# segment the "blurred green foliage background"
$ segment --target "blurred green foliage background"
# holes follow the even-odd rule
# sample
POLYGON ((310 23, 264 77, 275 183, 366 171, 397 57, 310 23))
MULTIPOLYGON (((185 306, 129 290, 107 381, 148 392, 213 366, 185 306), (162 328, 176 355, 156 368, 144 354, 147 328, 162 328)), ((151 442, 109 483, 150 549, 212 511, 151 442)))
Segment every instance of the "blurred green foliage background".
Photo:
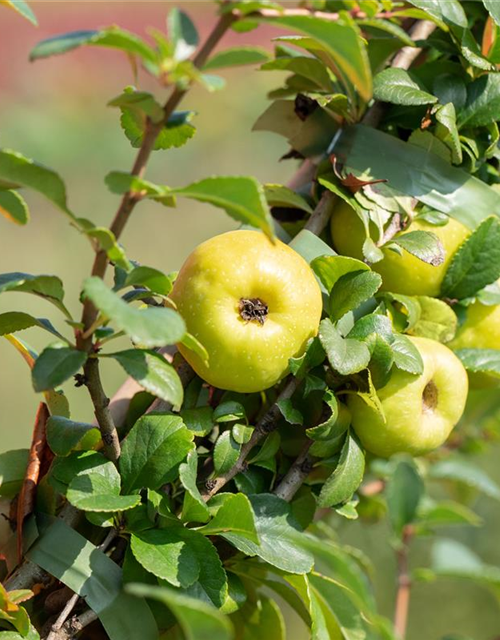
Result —
MULTIPOLYGON (((19 151, 60 172, 66 182, 72 210, 98 224, 109 224, 119 201, 107 191, 103 177, 111 170, 129 170, 135 154, 119 127, 119 112, 105 105, 127 85, 134 83, 131 67, 123 54, 108 50, 82 50, 30 64, 27 57, 32 46, 41 39, 65 31, 97 28, 115 23, 145 36, 149 25, 163 30, 169 2, 44 2, 32 2, 40 24, 37 30, 11 11, 0 12, 0 145, 19 151)), ((181 107, 197 111, 197 136, 182 149, 155 153, 147 177, 161 184, 180 186, 211 174, 252 175, 264 182, 286 182, 296 168, 295 161, 277 162, 287 148, 285 140, 266 133, 251 133, 251 126, 266 105, 266 92, 278 83, 279 75, 246 68, 226 73, 227 89, 212 95, 196 87, 181 107)), ((33 217, 27 228, 17 227, 0 218, 0 271, 58 274, 64 280, 67 306, 78 318, 80 284, 90 271, 93 255, 87 240, 70 227, 66 217, 32 193, 26 195, 33 217)), ((136 209, 123 239, 129 258, 168 272, 178 269, 191 250, 204 239, 236 227, 236 223, 211 206, 182 200, 176 210, 145 201, 136 209)), ((451 632, 479 640, 500 639, 500 609, 494 595, 481 587, 462 582, 443 581, 433 584, 416 584, 412 597, 409 640, 436 640, 451 632)), ((6 341, 0 341, 0 451, 27 446, 39 398, 33 393, 26 364, 6 341)), ((394 595, 394 558, 385 524, 339 522, 334 521, 344 542, 364 549, 375 563, 374 583, 383 614, 391 615, 394 595)), ((485 527, 443 531, 443 535, 467 542, 487 563, 500 565, 500 516, 498 505, 488 498, 472 498, 472 506, 485 521, 485 527)), ((0 296, 0 312, 19 310, 50 318, 62 330, 62 320, 49 304, 23 294, 10 293, 0 296)), ((211 2, 181 2, 197 24, 202 35, 209 30, 215 18, 211 2)), ((92 418, 86 391, 65 385, 74 419, 88 421, 92 418)), ((254 33, 229 35, 223 45, 257 43, 270 48, 271 28, 262 28, 254 33)), ((103 362, 106 391, 111 395, 124 378, 114 363, 103 362)), ((482 466, 500 481, 498 444, 480 459, 482 466)), ((416 544, 412 557, 414 566, 425 566, 431 545, 422 539, 416 544)), ((46 337, 32 328, 21 335, 39 351, 46 343, 46 337)), ((291 640, 301 639, 300 623, 289 625, 291 640)), ((140 73, 138 87, 157 89, 140 73)))

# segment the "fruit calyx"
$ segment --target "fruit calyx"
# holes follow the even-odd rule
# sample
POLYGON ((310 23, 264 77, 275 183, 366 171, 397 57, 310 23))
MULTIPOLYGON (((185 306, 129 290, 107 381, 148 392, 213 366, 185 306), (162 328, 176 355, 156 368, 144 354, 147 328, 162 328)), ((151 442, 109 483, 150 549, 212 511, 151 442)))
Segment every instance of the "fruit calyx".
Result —
POLYGON ((264 325, 269 310, 267 305, 260 298, 241 298, 239 302, 239 312, 242 319, 246 322, 256 321, 261 325, 264 325))
POLYGON ((432 411, 437 407, 438 401, 438 389, 435 383, 431 380, 425 387, 423 391, 422 398, 423 411, 428 412, 432 411))

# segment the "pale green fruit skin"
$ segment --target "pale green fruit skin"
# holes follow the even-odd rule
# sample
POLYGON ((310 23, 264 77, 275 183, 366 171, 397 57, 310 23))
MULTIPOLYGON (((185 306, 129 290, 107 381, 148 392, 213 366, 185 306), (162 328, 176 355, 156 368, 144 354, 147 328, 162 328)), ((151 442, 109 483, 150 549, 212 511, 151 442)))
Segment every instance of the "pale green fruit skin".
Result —
POLYGON ((187 330, 203 344, 209 355, 208 366, 193 352, 180 345, 179 350, 200 377, 215 387, 244 393, 262 391, 274 385, 288 372, 288 359, 301 355, 308 340, 317 334, 322 311, 322 298, 320 289, 312 270, 301 256, 286 245, 278 241, 274 244, 261 232, 240 230, 217 236, 199 245, 188 258, 178 274, 171 296, 187 326, 187 330), (258 298, 268 305, 269 313, 263 325, 255 321, 245 322, 238 311, 241 298, 258 298))
MULTIPOLYGON (((454 350, 463 349, 495 349, 500 350, 500 305, 489 306, 476 302, 467 308, 467 314, 465 322, 460 326, 454 339, 448 346, 454 350)), ((469 372, 469 379, 471 388, 478 389, 495 387, 500 385, 500 379, 485 373, 479 373, 469 372)))
MULTIPOLYGON (((379 273, 383 278, 382 290, 407 295, 416 295, 436 297, 440 294, 441 284, 448 266, 455 252, 470 233, 469 229, 451 217, 445 226, 436 226, 416 219, 404 232, 420 230, 433 232, 440 238, 445 250, 445 259, 442 265, 436 266, 427 264, 405 251, 400 255, 393 251, 384 248, 384 260, 373 265, 373 270, 379 273)), ((362 248, 365 237, 363 224, 352 208, 343 200, 334 209, 331 220, 331 234, 334 248, 341 254, 363 260, 362 248)), ((371 231, 372 238, 376 237, 375 233, 371 231)))
POLYGON ((417 376, 395 368, 388 384, 377 391, 385 414, 385 422, 378 412, 367 404, 358 395, 349 395, 347 403, 352 415, 352 426, 366 449, 377 456, 385 458, 397 453, 408 453, 414 456, 425 454, 443 444, 462 415, 464 410, 468 391, 468 380, 466 371, 458 358, 447 346, 430 339, 411 337, 412 341, 418 349, 424 361, 424 372, 417 376), (423 395, 425 387, 431 381, 435 384, 437 391, 437 406, 433 409, 424 408, 423 395))

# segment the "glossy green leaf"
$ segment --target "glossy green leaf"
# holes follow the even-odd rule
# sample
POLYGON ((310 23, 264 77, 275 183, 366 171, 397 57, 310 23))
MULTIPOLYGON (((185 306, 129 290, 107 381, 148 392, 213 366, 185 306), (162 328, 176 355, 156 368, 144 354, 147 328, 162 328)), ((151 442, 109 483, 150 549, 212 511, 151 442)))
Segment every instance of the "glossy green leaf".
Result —
POLYGON ((127 87, 122 94, 108 102, 108 106, 126 108, 145 114, 152 122, 157 123, 161 122, 164 117, 164 112, 162 107, 156 100, 152 94, 142 91, 138 91, 133 87, 127 87))
POLYGON ((92 449, 97 445, 101 438, 99 429, 94 425, 86 423, 76 422, 62 416, 56 416, 52 415, 47 422, 47 441, 52 451, 58 456, 67 456, 73 451, 92 449))
POLYGON ((29 559, 62 582, 85 599, 87 605, 97 613, 108 635, 111 640, 157 640, 158 636, 157 626, 150 609, 143 598, 134 598, 122 592, 122 572, 119 566, 104 553, 98 549, 80 534, 57 518, 29 550, 28 555, 29 559))
POLYGON ((458 118, 458 124, 459 128, 485 126, 492 122, 500 119, 500 79, 496 73, 489 73, 482 76, 467 86, 467 99, 465 107, 460 112, 458 118))
POLYGON ((487 374, 496 378, 500 378, 500 350, 494 349, 460 349, 455 352, 466 369, 473 372, 479 372, 487 374))
POLYGON ((423 296, 419 296, 417 299, 420 306, 420 317, 408 331, 411 335, 429 338, 441 342, 446 343, 452 340, 455 335, 458 321, 456 315, 449 305, 439 299, 423 296))
POLYGON ((136 267, 129 273, 127 275, 125 282, 125 286, 145 286, 153 292, 164 296, 168 296, 172 289, 172 282, 170 278, 159 270, 149 267, 140 265, 136 267))
POLYGON ((57 276, 41 275, 36 276, 29 274, 16 272, 0 274, 0 293, 8 291, 16 291, 30 293, 46 299, 68 316, 70 316, 63 304, 64 293, 62 281, 57 276))
POLYGON ((284 418, 289 424, 293 424, 302 425, 304 420, 301 412, 294 407, 291 398, 284 399, 278 400, 277 405, 280 411, 284 418))
POLYGON ((165 604, 173 613, 178 621, 186 640, 229 640, 233 638, 232 626, 228 618, 211 606, 197 598, 189 597, 171 589, 142 584, 131 584, 126 587, 126 592, 141 597, 156 599, 165 604))
POLYGON ((2 336, 24 330, 25 329, 36 326, 44 329, 56 337, 64 339, 64 338, 53 326, 47 319, 34 317, 29 314, 22 312, 7 312, 0 315, 0 335, 2 336))
POLYGON ((84 233, 90 238, 96 240, 100 249, 106 252, 109 259, 113 264, 127 272, 132 269, 132 264, 128 259, 123 248, 118 242, 115 236, 111 230, 105 227, 97 227, 87 221, 84 222, 80 217, 78 221, 83 228, 84 233))
POLYGON ((30 61, 64 53, 84 45, 93 46, 99 46, 119 49, 128 54, 137 55, 145 60, 156 62, 156 51, 137 36, 116 26, 112 26, 101 30, 87 30, 75 31, 46 39, 38 43, 32 50, 30 54, 30 61))
POLYGON ((182 406, 183 396, 183 386, 175 369, 162 355, 152 351, 147 351, 140 349, 133 349, 108 355, 118 362, 129 375, 133 378, 148 392, 177 407, 182 406))
POLYGON ((366 271, 370 270, 369 266, 361 261, 350 257, 342 256, 335 256, 322 255, 314 258, 311 262, 311 266, 326 290, 329 294, 338 280, 345 275, 353 272, 366 271))
POLYGON ((389 179, 392 189, 416 198, 433 209, 450 215, 469 227, 474 228, 484 219, 494 214, 500 216, 500 194, 482 181, 459 169, 454 167, 438 156, 381 131, 362 125, 357 125, 346 129, 338 144, 336 154, 346 158, 345 171, 353 171, 357 175, 362 174, 365 179, 389 179))
POLYGON ((220 51, 212 56, 202 69, 206 71, 214 69, 231 67, 235 66, 259 64, 268 61, 271 56, 266 50, 260 47, 243 46, 241 47, 234 47, 220 51))
POLYGON ((455 253, 446 271, 441 287, 441 295, 448 298, 464 299, 474 295, 486 286, 496 281, 500 276, 500 220, 493 216, 486 219, 464 242, 455 253))
POLYGON ((441 241, 435 233, 418 230, 402 234, 395 237, 392 242, 393 242, 408 252, 424 262, 436 267, 442 264, 445 258, 445 252, 441 241))
MULTIPOLYGON (((189 141, 196 133, 196 128, 190 123, 195 114, 192 110, 173 113, 160 131, 155 141, 154 150, 164 150, 181 147, 189 141)), ((122 108, 122 115, 120 121, 122 129, 134 148, 139 148, 142 144, 144 138, 146 127, 146 119, 144 114, 136 110, 128 108, 122 108)), ((157 200, 163 202, 162 198, 157 200)))
POLYGON ((273 566, 288 572, 301 574, 307 573, 311 570, 313 563, 312 555, 301 548, 300 543, 302 535, 291 513, 290 505, 276 496, 269 494, 250 495, 249 497, 255 516, 255 522, 257 534, 260 541, 260 546, 235 532, 222 535, 238 549, 251 557, 256 555, 273 566))
POLYGON ((187 14, 175 6, 169 13, 167 22, 168 26, 168 34, 174 48, 174 58, 180 61, 185 60, 191 56, 195 51, 199 41, 197 30, 193 23, 187 14))
POLYGON ((141 500, 140 495, 126 496, 120 495, 121 485, 120 476, 113 462, 107 462, 103 464, 81 472, 70 482, 66 495, 69 502, 75 507, 84 511, 99 512, 111 512, 128 510, 138 505, 141 500))
POLYGON ((438 480, 446 480, 458 482, 475 489, 483 493, 488 497, 500 500, 500 487, 491 479, 487 473, 477 466, 461 458, 456 457, 452 459, 439 461, 430 467, 429 474, 430 478, 438 480))
POLYGON ((355 437, 349 433, 342 448, 338 464, 331 476, 327 479, 322 488, 319 496, 318 507, 328 507, 343 504, 349 501, 354 493, 361 483, 364 474, 365 462, 364 452, 355 437))
POLYGON ((342 375, 349 375, 361 371, 367 367, 371 357, 370 351, 366 344, 357 340, 347 338, 343 338, 339 331, 329 320, 326 319, 321 321, 319 333, 319 337, 322 345, 326 352, 328 360, 333 369, 342 375))
POLYGON ((60 493, 65 494, 68 486, 75 477, 80 473, 101 466, 107 462, 103 454, 92 450, 90 451, 81 451, 73 452, 65 457, 56 457, 51 466, 49 479, 52 486, 54 486, 60 493))
POLYGON ((0 151, 0 187, 5 187, 8 189, 18 187, 27 187, 43 195, 71 218, 75 218, 67 206, 66 192, 66 188, 63 181, 57 173, 25 157, 20 153, 2 148, 0 151))
POLYGON ((386 497, 391 524, 396 534, 400 537, 405 526, 413 522, 416 516, 420 501, 424 493, 424 484, 421 476, 415 463, 412 459, 406 457, 397 461, 387 484, 386 497))
POLYGON ((336 22, 324 20, 313 16, 286 16, 282 15, 272 19, 272 23, 304 34, 315 41, 313 47, 325 52, 332 62, 331 66, 335 74, 338 69, 344 77, 355 86, 363 100, 369 101, 372 96, 372 79, 367 52, 355 25, 341 21, 336 22))
POLYGON ((230 422, 238 420, 246 420, 246 411, 244 406, 239 402, 232 400, 228 400, 220 403, 213 411, 213 420, 219 423, 230 422))
POLYGON ((178 195, 212 204, 223 209, 233 218, 239 221, 263 230, 270 238, 274 237, 273 226, 263 188, 253 177, 220 177, 207 178, 183 188, 172 190, 178 195))
POLYGON ((38 23, 36 17, 28 4, 25 0, 1 0, 0 4, 1 4, 15 11, 31 22, 33 25, 38 26, 38 23))
POLYGON ((29 452, 28 449, 18 449, 0 453, 0 496, 4 498, 12 498, 17 494, 21 487, 25 475, 29 452))
POLYGON ((213 457, 214 467, 217 474, 223 474, 233 467, 239 457, 241 447, 232 437, 230 431, 224 431, 219 437, 215 445, 213 457))
POLYGON ((435 112, 435 116, 438 123, 435 132, 437 137, 448 146, 452 154, 453 163, 458 164, 462 164, 463 156, 456 119, 456 111, 455 106, 452 101, 437 108, 435 112))
POLYGON ((244 609, 233 615, 232 619, 236 626, 237 630, 237 637, 242 637, 246 640, 261 640, 263 637, 275 640, 286 640, 286 635, 285 620, 278 604, 273 600, 259 594, 259 598, 254 608, 249 612, 244 609))
POLYGON ((124 492, 127 493, 144 487, 156 490, 174 478, 179 466, 193 447, 193 433, 187 429, 180 417, 176 416, 150 413, 140 418, 123 441, 119 466, 124 492))
POLYGON ((180 414, 187 428, 195 434, 195 435, 202 436, 208 435, 212 430, 214 426, 213 411, 211 407, 196 407, 198 408, 182 409, 180 414))
POLYGON ((482 0, 483 4, 486 8, 491 16, 498 25, 500 25, 500 5, 494 0, 482 0))
POLYGON ((418 375, 422 373, 424 369, 422 357, 414 344, 405 336, 400 334, 396 334, 391 345, 393 352, 395 365, 400 369, 418 375))
POLYGON ((129 192, 142 195, 141 196, 150 198, 166 206, 175 207, 175 196, 171 195, 169 187, 160 186, 126 172, 113 171, 106 175, 105 180, 106 184, 111 192, 121 195, 129 192))
POLYGON ((38 392, 54 389, 66 381, 79 371, 87 360, 87 354, 61 343, 57 343, 45 348, 36 360, 32 370, 32 379, 34 390, 38 392))
POLYGON ((269 205, 275 207, 288 207, 300 209, 309 213, 313 211, 311 207, 305 199, 299 194, 285 186, 277 184, 265 184, 264 188, 266 199, 269 205))
POLYGON ((198 530, 205 535, 220 535, 226 533, 235 533, 250 540, 259 545, 259 539, 257 534, 252 506, 248 497, 241 493, 237 493, 227 497, 211 521, 198 530))
POLYGON ((410 106, 432 104, 437 103, 437 98, 421 88, 421 85, 412 77, 408 71, 400 68, 389 68, 380 72, 374 79, 374 97, 380 101, 400 105, 410 106))
POLYGON ((141 310, 131 307, 115 293, 107 287, 99 277, 91 277, 84 281, 83 292, 84 296, 92 301, 99 311, 116 324, 118 328, 124 332, 140 345, 148 348, 164 346, 178 342, 182 339, 185 333, 185 325, 180 315, 171 309, 154 307, 141 310))
POLYGON ((26 202, 17 191, 9 190, 0 191, 0 214, 12 222, 21 225, 25 225, 29 221, 30 215, 26 202))
POLYGON ((411 4, 427 12, 430 16, 451 27, 467 28, 467 18, 463 8, 458 0, 446 0, 446 3, 439 0, 410 0, 411 4))
MULTIPOLYGON (((196 504, 196 512, 201 519, 200 522, 206 522, 209 518, 209 510, 199 491, 197 484, 198 456, 196 450, 194 449, 188 453, 186 462, 181 464, 179 468, 179 478, 182 485, 191 498, 196 504)), ((182 519, 186 521, 186 500, 184 503, 182 519)))
POLYGON ((171 527, 166 529, 152 529, 131 535, 131 549, 137 561, 149 572, 175 586, 187 588, 199 578, 200 568, 197 558, 191 553, 188 545, 184 539, 177 534, 181 527, 171 527))
POLYGON ((341 276, 335 283, 331 291, 329 304, 330 310, 330 316, 333 321, 339 320, 348 312, 356 309, 364 302, 373 296, 378 290, 382 284, 382 278, 375 272, 363 270, 351 272, 341 276))

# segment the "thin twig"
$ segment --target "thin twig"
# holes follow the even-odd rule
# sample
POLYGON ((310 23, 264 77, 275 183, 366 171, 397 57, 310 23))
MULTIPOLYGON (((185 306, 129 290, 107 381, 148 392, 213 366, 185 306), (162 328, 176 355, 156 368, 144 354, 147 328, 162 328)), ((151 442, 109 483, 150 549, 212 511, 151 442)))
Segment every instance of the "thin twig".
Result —
POLYGON ((226 473, 216 478, 207 480, 205 490, 202 494, 203 499, 207 501, 221 489, 239 473, 244 471, 246 467, 246 460, 253 448, 258 444, 270 433, 276 430, 281 414, 279 403, 284 400, 289 399, 297 389, 299 382, 297 379, 292 377, 281 392, 276 401, 261 418, 258 422, 255 428, 251 438, 242 448, 238 459, 234 466, 226 473))
POLYGON ((313 213, 307 222, 304 228, 314 234, 319 236, 326 227, 332 214, 337 197, 331 191, 325 191, 317 205, 313 213))
POLYGON ((109 407, 110 402, 104 391, 100 376, 98 359, 94 357, 89 357, 84 367, 84 372, 86 380, 86 385, 89 391, 92 401, 94 407, 95 415, 101 433, 103 444, 103 450, 107 458, 116 463, 120 457, 121 449, 118 433, 109 407))
POLYGON ((409 544, 413 535, 413 531, 411 526, 406 526, 403 532, 401 543, 401 547, 396 551, 397 565, 397 588, 394 619, 394 629, 396 634, 400 640, 404 640, 406 635, 409 608, 411 591, 411 581, 409 569, 409 544))
POLYGON ((301 452, 294 462, 285 476, 274 490, 274 494, 286 501, 290 501, 310 474, 314 463, 314 458, 310 455, 309 450, 314 441, 308 440, 304 446, 301 452))

